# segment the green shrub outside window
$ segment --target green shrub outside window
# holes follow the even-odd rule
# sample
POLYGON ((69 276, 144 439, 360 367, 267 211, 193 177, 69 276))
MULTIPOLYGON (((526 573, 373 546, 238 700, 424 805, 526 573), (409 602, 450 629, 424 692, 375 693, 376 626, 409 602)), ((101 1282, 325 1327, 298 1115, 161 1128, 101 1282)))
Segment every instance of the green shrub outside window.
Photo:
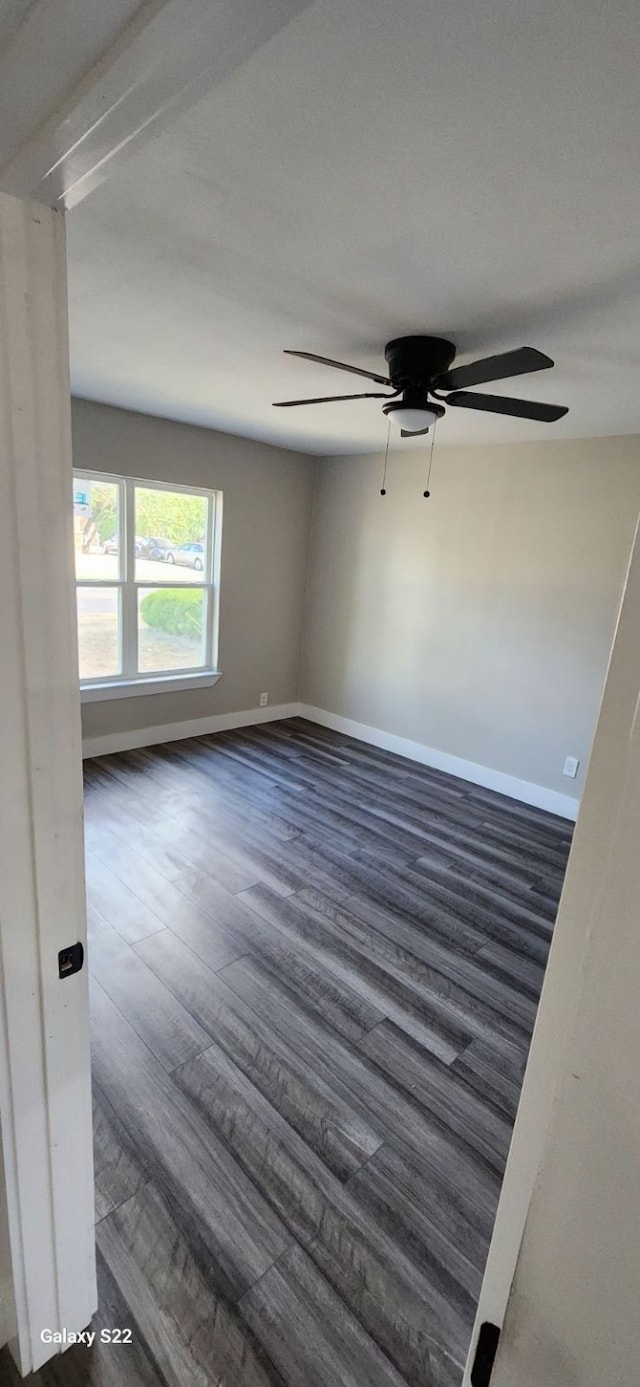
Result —
POLYGON ((150 627, 170 634, 197 637, 201 637, 204 602, 202 589, 164 589, 147 594, 140 602, 140 614, 145 623, 150 627))

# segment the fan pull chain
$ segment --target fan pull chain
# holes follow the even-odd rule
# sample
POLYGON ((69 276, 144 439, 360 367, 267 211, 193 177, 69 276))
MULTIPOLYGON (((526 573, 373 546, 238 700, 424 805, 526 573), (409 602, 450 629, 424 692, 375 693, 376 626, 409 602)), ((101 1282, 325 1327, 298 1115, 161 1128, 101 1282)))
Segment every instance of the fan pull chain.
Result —
POLYGON ((386 489, 386 478, 388 457, 391 425, 391 419, 389 418, 383 469, 382 484, 379 495, 384 496, 387 494, 386 489))
POLYGON ((433 426, 430 450, 429 451, 428 466, 425 489, 422 496, 427 499, 430 497, 430 493, 429 486, 431 474, 436 432, 438 420, 436 420, 433 426))

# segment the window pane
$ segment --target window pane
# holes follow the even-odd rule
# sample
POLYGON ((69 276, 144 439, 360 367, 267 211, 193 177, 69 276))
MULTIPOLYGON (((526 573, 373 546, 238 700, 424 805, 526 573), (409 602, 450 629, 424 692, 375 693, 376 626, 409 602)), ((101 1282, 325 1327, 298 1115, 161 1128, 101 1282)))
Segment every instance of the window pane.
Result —
POLYGON ((169 588, 165 587, 138 591, 138 661, 140 674, 202 667, 205 663, 206 638, 205 640, 207 595, 202 588, 169 588))
POLYGON ((120 547, 119 486, 114 483, 91 480, 76 476, 73 484, 74 512, 74 539, 76 578, 81 581, 118 579, 121 575, 119 551, 120 547))
POLYGON ((172 492, 151 487, 135 487, 135 526, 136 582, 184 583, 192 585, 206 580, 208 501, 206 497, 182 492, 172 492))
POLYGON ((119 629, 120 625, 120 594, 118 588, 92 587, 77 587, 78 640, 79 644, 79 670, 81 679, 97 679, 116 676, 121 673, 119 629))

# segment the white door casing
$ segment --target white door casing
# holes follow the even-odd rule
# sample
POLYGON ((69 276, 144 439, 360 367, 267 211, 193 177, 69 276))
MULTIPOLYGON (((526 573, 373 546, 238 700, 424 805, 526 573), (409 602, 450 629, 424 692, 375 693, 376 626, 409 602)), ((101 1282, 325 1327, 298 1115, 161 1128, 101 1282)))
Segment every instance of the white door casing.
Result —
POLYGON ((72 541, 72 473, 64 215, 0 192, 0 548, 3 580, 0 601, 0 764, 0 1098, 9 1241, 14 1296, 9 1331, 12 1351, 22 1373, 38 1368, 52 1352, 41 1340, 42 1329, 85 1328, 96 1306, 87 970, 59 979, 58 952, 76 941, 86 944, 82 814, 81 745, 72 541))

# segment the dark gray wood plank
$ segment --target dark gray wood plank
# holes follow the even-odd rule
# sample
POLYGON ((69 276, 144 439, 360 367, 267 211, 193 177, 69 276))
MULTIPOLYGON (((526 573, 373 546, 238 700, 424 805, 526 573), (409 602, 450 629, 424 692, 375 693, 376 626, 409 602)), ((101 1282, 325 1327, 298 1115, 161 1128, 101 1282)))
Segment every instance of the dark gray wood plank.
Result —
POLYGON ((89 948, 89 967, 106 992, 164 1068, 170 1070, 202 1051, 210 1042, 210 1036, 197 1023, 192 1016, 168 990, 160 984, 154 974, 134 951, 114 930, 109 937, 106 933, 91 940, 89 948))
POLYGON ((102 858, 100 850, 101 842, 118 839, 122 848, 144 858, 153 868, 155 880, 159 888, 161 881, 172 881, 184 871, 187 864, 185 858, 175 847, 173 843, 165 843, 156 830, 159 820, 157 813, 150 822, 143 822, 134 812, 135 803, 133 797, 123 793, 123 802, 115 806, 110 802, 108 791, 104 790, 98 798, 95 794, 85 803, 85 839, 87 847, 92 849, 97 857, 102 858))
MULTIPOLYGON (((178 851, 179 836, 175 829, 175 821, 163 821, 171 827, 163 842, 162 826, 156 820, 154 832, 143 828, 142 852, 137 851, 132 839, 139 839, 139 833, 127 831, 124 837, 102 825, 88 827, 87 838, 93 855, 105 865, 166 924, 171 924, 172 918, 185 909, 183 896, 193 897, 191 889, 183 889, 182 882, 194 872, 208 881, 210 877, 193 865, 188 857, 181 857, 178 851), (159 872, 156 861, 164 868, 164 873, 159 872)), ((256 882, 256 874, 241 873, 227 858, 228 866, 223 873, 225 889, 239 891, 256 882)), ((206 851, 207 869, 212 867, 212 858, 219 870, 219 857, 209 847, 206 851)))
MULTIPOLYGON (((481 939, 471 941, 477 949, 493 939, 503 942, 515 941, 525 954, 529 954, 528 943, 532 938, 540 948, 548 949, 552 921, 547 915, 547 907, 539 904, 530 890, 515 891, 493 884, 483 883, 464 870, 460 872, 448 862, 444 865, 431 854, 416 859, 400 877, 401 882, 411 887, 431 908, 442 907, 444 919, 448 925, 450 916, 466 924, 481 939)), ((457 935, 448 936, 454 941, 457 935)))
POLYGON ((557 874, 561 877, 566 869, 568 851, 564 844, 555 844, 553 838, 538 840, 530 828, 510 828, 507 824, 491 822, 491 818, 485 817, 481 824, 481 846, 485 843, 490 846, 495 843, 510 851, 514 858, 537 864, 537 871, 545 875, 548 868, 557 869, 557 874))
POLYGON ((488 1246, 485 1232, 477 1227, 469 1216, 469 1207, 463 1198, 457 1198, 454 1181, 443 1181, 433 1169, 428 1171, 408 1153, 398 1151, 389 1143, 385 1143, 366 1166, 349 1180, 346 1188, 375 1224, 386 1229, 390 1236, 399 1242, 405 1253, 431 1284, 436 1284, 471 1328, 488 1246))
MULTIPOLYGON (((209 946, 212 935, 211 929, 204 931, 194 929, 191 923, 182 918, 174 922, 174 932, 205 962, 216 970, 249 952, 260 956, 265 967, 273 969, 278 978, 286 978, 288 986, 300 1004, 325 1017, 330 1016, 333 1025, 340 1033, 356 1038, 383 1019, 384 1012, 332 974, 315 959, 313 948, 308 948, 304 940, 278 927, 279 913, 269 916, 268 923, 240 895, 233 899, 217 884, 208 882, 200 897, 202 909, 215 924, 217 930, 224 921, 225 936, 230 942, 230 956, 222 959, 212 958, 209 946)), ((280 894, 263 882, 263 888, 279 901, 280 894)), ((287 919, 283 911, 281 924, 287 919)))
POLYGON ((101 1223, 97 1231, 98 1248, 135 1320, 135 1327, 152 1360, 161 1364, 163 1381, 170 1387, 198 1387, 203 1382, 214 1381, 222 1387, 235 1387, 240 1380, 249 1387, 281 1387, 281 1376, 234 1305, 216 1291, 195 1260, 188 1243, 173 1220, 166 1205, 155 1190, 148 1185, 101 1223))
MULTIPOLYGON (((393 1176, 382 1165, 372 1163, 351 1178, 348 1188, 350 1193, 378 1226, 383 1227, 402 1247, 404 1252, 432 1287, 437 1286, 441 1297, 455 1308, 463 1325, 472 1323, 481 1283, 481 1273, 474 1261, 479 1261, 479 1246, 470 1245, 471 1257, 443 1231, 438 1222, 403 1186, 395 1170, 393 1176)), ((463 1335, 460 1346, 465 1347, 463 1335)))
POLYGON ((155 912, 142 902, 138 896, 116 877, 105 864, 95 858, 91 852, 86 852, 86 863, 87 899, 109 923, 127 942, 132 943, 164 927, 163 922, 155 912))
POLYGON ((511 1126, 500 1111, 479 1097, 466 1083, 460 1071, 444 1065, 413 1042, 391 1022, 384 1021, 359 1041, 359 1047, 385 1075, 393 1080, 400 1090, 407 1093, 447 1130, 452 1132, 466 1148, 477 1151, 500 1175, 504 1168, 511 1138, 511 1126))
POLYGON ((544 965, 535 961, 524 957, 515 949, 493 942, 479 950, 475 958, 483 968, 487 964, 493 976, 499 979, 503 979, 520 993, 532 998, 534 1015, 537 1008, 537 1003, 541 990, 544 977, 544 965))
POLYGON ((287 1247, 290 1239, 282 1223, 206 1125, 107 996, 94 980, 91 987, 93 1031, 93 1066, 98 1085, 118 1115, 136 1157, 150 1172, 157 1191, 169 1196, 190 1236, 199 1240, 219 1268, 221 1281, 231 1299, 244 1293, 287 1247))
MULTIPOLYGON (((435 996, 415 986, 412 980, 399 974, 388 961, 380 962, 368 946, 372 942, 373 932, 369 931, 365 949, 353 944, 342 927, 343 911, 339 913, 338 922, 333 930, 327 917, 318 916, 304 892, 282 902, 267 887, 256 886, 239 897, 257 913, 287 933, 290 938, 302 940, 329 974, 342 981, 384 1016, 390 1017, 446 1062, 451 1062, 466 1045, 474 1032, 435 996)), ((336 906, 331 902, 331 915, 336 906)))
POLYGON ((310 1258, 299 1248, 293 1248, 242 1298, 241 1305, 243 1314, 281 1369, 288 1384, 304 1383, 306 1387, 391 1387, 403 1387, 405 1381, 317 1270, 310 1258))
MULTIPOLYGON (((181 770, 186 764, 190 781, 196 782, 201 791, 202 809, 201 822, 212 827, 219 821, 257 834, 267 841, 286 841, 295 836, 296 827, 274 809, 268 791, 254 774, 244 772, 240 764, 230 764, 221 747, 208 745, 208 738, 183 740, 155 748, 151 761, 151 774, 168 785, 178 784, 178 794, 184 794, 181 770)), ((132 753, 144 770, 149 770, 149 752, 132 753)))
POLYGON ((479 1095, 503 1110, 512 1123, 517 1110, 527 1057, 527 1048, 518 1048, 497 1040, 494 1044, 474 1040, 453 1064, 452 1070, 463 1075, 466 1081, 479 1095))
POLYGON ((320 1076, 302 1062, 294 1047, 290 1047, 267 1025, 257 1012, 246 1006, 221 977, 208 973, 172 933, 168 931, 154 940, 143 941, 140 946, 142 956, 164 984, 184 1005, 241 1069, 324 1159, 330 1169, 345 1178, 366 1161, 381 1144, 382 1136, 373 1125, 353 1111, 320 1076))
POLYGON ((451 1356, 463 1357, 468 1330, 464 1319, 434 1281, 426 1279, 394 1238, 376 1223, 245 1077, 238 1077, 230 1059, 215 1045, 203 1055, 182 1068, 176 1077, 218 1135, 224 1135, 234 1154, 289 1227, 355 1315, 411 1383, 449 1384, 451 1356))
POLYGON ((425 1180, 434 1168, 445 1181, 449 1180, 468 1202, 471 1216, 480 1226, 490 1229, 500 1182, 493 1168, 480 1155, 465 1148, 431 1119, 423 1108, 391 1082, 355 1047, 347 1045, 326 1028, 292 1010, 282 989, 262 974, 259 962, 248 957, 230 966, 223 973, 229 984, 258 1015, 268 1018, 270 1030, 280 1035, 295 1052, 309 1073, 322 1077, 327 1086, 357 1113, 368 1119, 383 1137, 425 1165, 425 1180))
POLYGON ((93 1137, 96 1204, 96 1221, 101 1219, 136 1193, 146 1176, 146 1172, 132 1154, 121 1125, 94 1083, 93 1106, 93 1137))
POLYGON ((192 1251, 157 1192, 148 1185, 100 1224, 96 1244, 135 1319, 136 1330, 154 1361, 162 1364, 162 1378, 169 1387, 184 1387, 214 1380, 222 1387, 235 1387, 240 1380, 249 1387, 280 1387, 282 1379, 241 1314, 222 1294, 217 1294, 193 1257, 192 1251))
POLYGON ((195 827, 190 817, 188 824, 175 817, 158 819, 154 824, 154 834, 166 852, 179 854, 183 864, 181 873, 175 878, 177 884, 181 884, 182 877, 191 873, 198 874, 217 883, 225 889, 233 893, 244 889, 262 879, 258 864, 235 860, 231 852, 224 852, 215 841, 212 833, 207 831, 205 824, 200 820, 195 827))
MULTIPOLYGON (((297 894, 296 900, 304 904, 332 935, 337 931, 360 951, 376 961, 389 975, 415 990, 431 1007, 445 1008, 460 1030, 484 1031, 488 1028, 492 1034, 506 1025, 508 1030, 529 1030, 535 1018, 535 1006, 518 985, 515 977, 502 978, 491 963, 479 962, 481 951, 476 952, 472 958, 444 952, 436 940, 432 942, 428 931, 410 932, 410 947, 405 947, 386 930, 376 930, 372 918, 365 920, 357 910, 350 910, 347 904, 336 905, 315 891, 306 890, 297 894)), ((371 917, 371 908, 368 904, 366 914, 371 917)), ((258 893, 260 888, 250 888, 258 893)))
POLYGON ((404 921, 399 914, 381 910, 369 900, 358 897, 345 902, 345 907, 364 924, 390 939, 392 944, 415 960, 416 977, 421 977, 424 986, 430 985, 440 1002, 468 1030, 477 1035, 502 1034, 514 1043, 523 1043, 530 1033, 535 1017, 535 1009, 529 999, 503 979, 492 977, 491 968, 478 962, 479 951, 472 955, 459 954, 455 948, 447 949, 440 937, 433 937, 429 931, 410 921, 404 921))

